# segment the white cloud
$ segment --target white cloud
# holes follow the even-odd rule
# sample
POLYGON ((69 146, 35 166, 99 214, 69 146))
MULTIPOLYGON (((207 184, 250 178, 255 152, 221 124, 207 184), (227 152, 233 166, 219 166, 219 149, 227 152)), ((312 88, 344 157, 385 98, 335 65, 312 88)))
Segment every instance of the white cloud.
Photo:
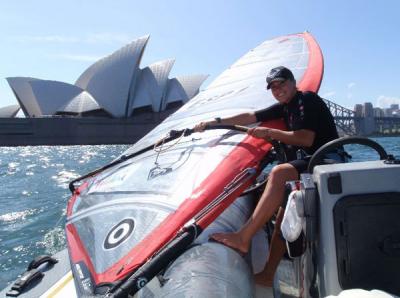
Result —
POLYGON ((134 39, 125 34, 105 33, 98 33, 96 34, 91 34, 87 36, 84 40, 84 42, 91 43, 106 43, 115 42, 124 43, 128 43, 134 39))
POLYGON ((347 86, 348 88, 349 89, 353 88, 356 84, 354 82, 350 82, 350 84, 349 82, 347 86))
POLYGON ((50 35, 48 36, 18 36, 14 38, 16 41, 24 43, 30 42, 55 43, 76 43, 80 41, 79 38, 75 37, 69 37, 57 35, 50 35))
POLYGON ((103 58, 103 56, 91 55, 80 55, 66 54, 62 54, 64 55, 60 55, 54 56, 57 58, 67 60, 76 61, 89 62, 93 62, 97 61, 102 58, 103 58))
POLYGON ((381 95, 377 98, 376 102, 378 107, 385 108, 389 108, 391 104, 400 104, 400 98, 395 97, 391 97, 383 95, 381 95))
POLYGON ((34 42, 41 43, 88 43, 92 44, 107 43, 115 43, 113 42, 122 43, 128 43, 134 39, 126 34, 116 33, 109 33, 100 33, 90 34, 85 37, 67 36, 58 35, 36 36, 17 36, 12 38, 17 42, 26 43, 34 42))

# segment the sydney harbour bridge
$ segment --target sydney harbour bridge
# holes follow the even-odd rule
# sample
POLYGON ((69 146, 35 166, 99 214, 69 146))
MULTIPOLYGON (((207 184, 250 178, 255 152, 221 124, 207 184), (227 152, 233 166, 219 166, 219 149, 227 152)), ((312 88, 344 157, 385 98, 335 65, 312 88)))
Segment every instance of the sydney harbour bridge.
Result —
POLYGON ((387 135, 400 133, 400 117, 364 117, 356 116, 354 111, 350 110, 331 101, 324 99, 333 116, 334 116, 335 122, 340 134, 343 135, 360 135, 364 136, 378 134, 387 135))

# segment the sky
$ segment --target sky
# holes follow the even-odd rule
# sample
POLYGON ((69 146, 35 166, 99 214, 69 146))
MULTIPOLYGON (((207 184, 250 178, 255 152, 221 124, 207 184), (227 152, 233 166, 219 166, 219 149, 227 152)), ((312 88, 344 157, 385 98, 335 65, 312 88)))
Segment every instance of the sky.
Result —
POLYGON ((210 76, 201 88, 206 88, 209 83, 244 54, 264 41, 278 36, 308 31, 313 35, 321 47, 324 58, 324 77, 318 94, 347 108, 353 108, 356 103, 371 102, 374 106, 387 107, 393 103, 400 103, 400 33, 400 1, 394 0, 353 0, 319 0, 288 0, 284 1, 256 0, 205 0, 199 1, 181 0, 148 0, 144 1, 130 0, 70 0, 66 1, 42 0, 31 1, 27 0, 0 1, 0 107, 18 103, 7 82, 6 77, 21 76, 60 81, 73 84, 82 72, 93 63, 139 37, 149 34, 150 38, 142 59, 141 66, 168 58, 176 58, 170 77, 187 74, 206 74, 210 76))

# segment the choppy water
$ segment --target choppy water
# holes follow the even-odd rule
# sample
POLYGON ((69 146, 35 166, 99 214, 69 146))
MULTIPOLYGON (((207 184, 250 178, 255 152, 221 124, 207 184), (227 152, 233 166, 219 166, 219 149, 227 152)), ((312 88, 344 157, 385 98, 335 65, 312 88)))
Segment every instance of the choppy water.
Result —
MULTIPOLYGON (((0 147, 0 290, 26 269, 27 265, 32 259, 41 254, 53 254, 64 248, 66 244, 63 230, 65 222, 65 213, 67 201, 70 196, 68 185, 69 181, 108 163, 129 147, 125 145, 111 145, 107 146, 63 146, 51 147, 47 146, 31 147, 0 147)), ((377 159, 377 155, 372 151, 358 146, 352 146, 345 149, 354 157, 353 161, 377 159)), ((390 153, 400 158, 400 137, 395 137, 374 139, 379 143, 390 153)))

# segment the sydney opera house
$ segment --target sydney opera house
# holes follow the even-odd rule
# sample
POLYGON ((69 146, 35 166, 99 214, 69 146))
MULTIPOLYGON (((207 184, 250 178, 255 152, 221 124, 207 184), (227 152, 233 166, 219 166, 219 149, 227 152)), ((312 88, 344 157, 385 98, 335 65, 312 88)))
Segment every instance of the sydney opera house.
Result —
MULTIPOLYGON (((13 136, 12 129, 15 125, 15 134, 25 135, 25 140, 32 139, 22 144, 62 144, 131 143, 135 134, 136 139, 143 135, 170 114, 197 94, 201 85, 207 77, 206 75, 186 75, 169 78, 169 74, 174 64, 174 59, 163 60, 144 67, 140 67, 140 62, 150 36, 144 36, 132 42, 108 56, 101 59, 93 64, 84 71, 73 85, 62 82, 26 77, 9 77, 7 80, 20 106, 11 106, 0 108, 0 124, 9 124, 0 129, 0 133, 6 129, 13 136), (26 117, 22 119, 9 119, 16 115, 20 107, 26 117), (109 129, 110 136, 106 136, 109 129)), ((10 145, 19 145, 17 140, 15 144, 11 141, 10 145)))
POLYGON ((20 109, 20 106, 18 105, 9 105, 11 106, 1 107, 0 110, 0 118, 12 118, 16 116, 20 109))

